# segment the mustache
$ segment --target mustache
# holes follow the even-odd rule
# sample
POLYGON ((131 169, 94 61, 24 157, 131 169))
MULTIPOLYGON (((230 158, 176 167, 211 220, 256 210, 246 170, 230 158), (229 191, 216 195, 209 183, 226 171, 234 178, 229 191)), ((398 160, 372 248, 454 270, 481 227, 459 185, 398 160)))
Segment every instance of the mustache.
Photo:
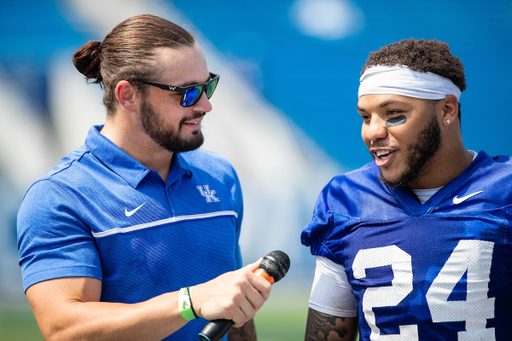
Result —
POLYGON ((381 142, 379 141, 370 145, 370 148, 384 148, 395 149, 399 149, 399 147, 398 145, 394 145, 387 142, 381 142))
POLYGON ((373 148, 383 148, 390 149, 394 151, 400 151, 401 149, 402 148, 398 145, 394 144, 390 144, 386 142, 378 142, 374 144, 371 144, 368 150, 369 153, 372 158, 375 159, 376 157, 375 153, 374 153, 370 150, 373 148))
POLYGON ((197 113, 190 116, 185 117, 180 120, 180 126, 184 124, 185 122, 202 117, 206 115, 206 112, 202 112, 204 113, 197 113))

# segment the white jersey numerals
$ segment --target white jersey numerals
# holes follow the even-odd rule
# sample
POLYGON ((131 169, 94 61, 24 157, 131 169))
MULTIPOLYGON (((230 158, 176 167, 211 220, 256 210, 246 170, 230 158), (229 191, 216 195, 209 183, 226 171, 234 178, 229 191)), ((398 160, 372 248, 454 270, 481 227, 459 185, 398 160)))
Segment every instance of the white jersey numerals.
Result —
POLYGON ((388 340, 393 341, 406 340, 418 340, 418 333, 416 325, 410 325, 400 326, 400 334, 386 335, 380 335, 380 330, 376 325, 376 319, 372 307, 394 306, 398 305, 413 289, 413 278, 412 271, 411 256, 393 244, 392 246, 361 250, 356 255, 353 265, 353 274, 356 279, 366 278, 366 269, 384 266, 391 265, 394 276, 391 286, 377 287, 372 287, 365 290, 362 303, 364 316, 371 329, 370 340, 388 340))
MULTIPOLYGON (((474 240, 461 240, 455 248, 426 293, 426 300, 434 323, 466 321, 466 330, 458 333, 458 341, 495 340, 494 328, 486 328, 486 319, 494 318, 494 298, 487 298, 494 242, 474 240), (466 273, 467 277, 467 292, 465 301, 447 300, 457 284, 466 273)), ((381 335, 380 330, 376 325, 376 319, 373 307, 396 306, 413 290, 413 277, 411 259, 410 255, 396 246, 383 247, 361 250, 357 253, 352 266, 355 279, 361 279, 366 277, 366 269, 390 265, 393 272, 392 286, 374 287, 367 288, 363 296, 362 305, 364 316, 371 329, 370 340, 400 341, 405 340, 415 341, 419 339, 417 325, 408 325, 400 326, 400 334, 381 335)))
POLYGON ((462 240, 458 244, 433 282, 426 295, 427 302, 434 322, 443 322, 466 321, 466 331, 458 333, 458 341, 481 340, 495 340, 494 328, 486 329, 486 319, 494 318, 494 298, 487 298, 488 286, 490 275, 494 242, 471 240, 462 240), (465 301, 447 301, 457 283, 467 271, 467 296, 465 301))

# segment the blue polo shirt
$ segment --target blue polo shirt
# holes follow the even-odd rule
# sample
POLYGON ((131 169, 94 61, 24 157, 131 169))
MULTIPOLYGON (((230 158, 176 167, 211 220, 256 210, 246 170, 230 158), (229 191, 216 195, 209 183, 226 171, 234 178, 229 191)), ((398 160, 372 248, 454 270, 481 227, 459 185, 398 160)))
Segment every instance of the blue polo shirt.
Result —
MULTIPOLYGON (((242 262, 238 243, 243 211, 242 195, 237 175, 227 160, 215 153, 199 150, 174 155, 168 179, 165 183, 157 172, 147 168, 127 154, 100 133, 102 126, 92 126, 83 146, 62 159, 54 169, 33 184, 26 193, 18 214, 18 243, 24 290, 39 282, 56 278, 82 276, 97 278, 102 281, 101 301, 110 302, 133 303, 144 301, 161 294, 208 281, 223 273, 242 267, 242 262)), ((189 340, 197 338, 197 334, 207 321, 197 318, 165 340, 189 340)))

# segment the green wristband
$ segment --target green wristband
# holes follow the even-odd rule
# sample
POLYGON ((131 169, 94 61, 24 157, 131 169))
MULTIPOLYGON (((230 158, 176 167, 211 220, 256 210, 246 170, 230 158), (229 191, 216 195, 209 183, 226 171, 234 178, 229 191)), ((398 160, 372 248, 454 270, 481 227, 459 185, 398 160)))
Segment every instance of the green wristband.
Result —
POLYGON ((194 311, 192 306, 191 297, 192 287, 184 287, 186 288, 181 288, 179 292, 178 302, 179 306, 179 311, 181 315, 185 320, 189 321, 194 319, 198 317, 197 316, 194 311))

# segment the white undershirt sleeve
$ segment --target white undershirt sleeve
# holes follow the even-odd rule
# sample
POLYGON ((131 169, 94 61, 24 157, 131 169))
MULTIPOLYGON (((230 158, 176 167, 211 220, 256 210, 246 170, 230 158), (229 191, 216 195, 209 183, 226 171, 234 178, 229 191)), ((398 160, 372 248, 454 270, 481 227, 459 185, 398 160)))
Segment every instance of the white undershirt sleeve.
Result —
POLYGON ((345 317, 353 317, 357 316, 357 304, 355 296, 352 292, 343 266, 332 261, 324 257, 316 256, 316 270, 309 303, 309 307, 317 311, 334 316, 345 317))

